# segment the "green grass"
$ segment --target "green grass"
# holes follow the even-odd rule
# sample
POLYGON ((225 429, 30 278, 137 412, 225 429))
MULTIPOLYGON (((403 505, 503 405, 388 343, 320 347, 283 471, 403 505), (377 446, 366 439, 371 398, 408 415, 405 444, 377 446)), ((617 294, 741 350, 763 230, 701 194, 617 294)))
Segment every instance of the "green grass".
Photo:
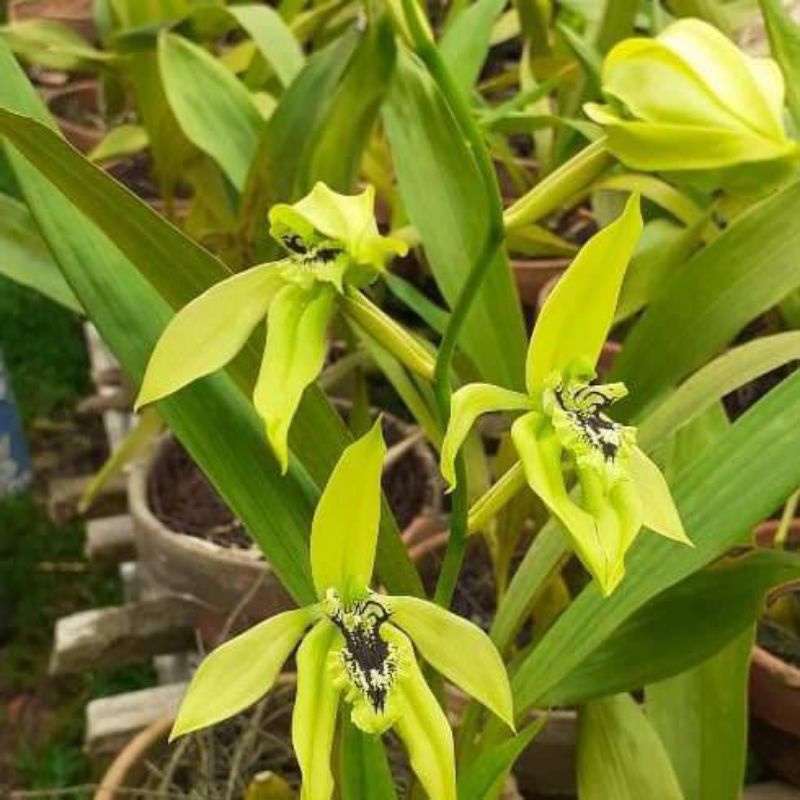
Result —
MULTIPOLYGON (((11 627, 0 644, 0 795, 4 795, 4 782, 20 788, 37 789, 61 788, 91 780, 91 766, 83 752, 84 708, 89 699, 152 685, 153 677, 150 667, 133 667, 54 679, 47 675, 54 621, 60 616, 93 607, 120 603, 121 589, 115 568, 100 569, 83 561, 84 527, 82 522, 56 526, 49 521, 33 491, 0 502, 0 618, 10 619, 11 627), (24 725, 9 718, 9 709, 17 700, 26 707, 24 725)), ((51 302, 27 290, 0 279, 0 341, 24 424, 29 432, 36 421, 61 415, 89 390, 88 363, 79 320, 51 302)))

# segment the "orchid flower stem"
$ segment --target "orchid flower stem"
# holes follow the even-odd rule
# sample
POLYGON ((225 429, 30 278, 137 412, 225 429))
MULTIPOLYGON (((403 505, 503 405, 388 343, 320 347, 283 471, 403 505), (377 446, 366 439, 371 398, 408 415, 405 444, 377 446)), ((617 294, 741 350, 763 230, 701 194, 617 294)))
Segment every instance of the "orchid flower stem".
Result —
POLYGON ((526 486, 527 482, 522 462, 518 461, 497 480, 486 493, 476 500, 470 509, 468 519, 468 530, 470 534, 484 529, 489 522, 526 486))
POLYGON ((428 380, 434 377, 435 363, 432 354, 416 339, 364 295, 355 289, 348 288, 339 300, 343 313, 355 322, 412 372, 428 380))
MULTIPOLYGON (((434 391, 443 431, 449 418, 452 389, 452 363, 461 330, 476 296, 504 238, 502 207, 494 169, 479 128, 472 115, 467 98, 451 77, 430 34, 423 25, 420 10, 415 0, 403 0, 403 10, 416 53, 426 66, 431 76, 436 83, 470 149, 482 181, 487 202, 488 227, 483 245, 467 276, 455 303, 441 342, 434 371, 434 391)), ((456 460, 457 487, 453 495, 451 515, 450 535, 434 598, 437 603, 445 607, 450 605, 463 560, 467 534, 468 500, 467 473, 463 456, 459 454, 456 460)))
POLYGON ((517 229, 536 222, 563 204, 571 198, 584 192, 594 180, 614 163, 614 159, 606 149, 605 138, 601 138, 586 147, 547 176, 504 212, 504 224, 506 231, 517 229))

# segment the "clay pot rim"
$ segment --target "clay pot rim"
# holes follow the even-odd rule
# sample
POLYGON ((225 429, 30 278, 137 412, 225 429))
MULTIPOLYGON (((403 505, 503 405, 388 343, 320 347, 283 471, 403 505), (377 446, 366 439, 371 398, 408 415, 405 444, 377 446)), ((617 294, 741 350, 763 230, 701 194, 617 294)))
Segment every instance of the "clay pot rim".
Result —
MULTIPOLYGON (((131 466, 128 482, 128 499, 132 516, 141 520, 150 530, 158 535, 167 537, 190 555, 219 558, 238 565, 253 565, 261 569, 270 567, 255 542, 248 548, 230 548, 171 528, 163 523, 151 509, 148 497, 148 481, 153 468, 158 459, 175 438, 170 432, 165 432, 157 441, 144 458, 138 460, 131 466)), ((425 505, 409 524, 406 530, 412 529, 419 520, 437 518, 440 513, 442 501, 442 485, 436 461, 424 439, 411 445, 409 452, 416 454, 426 465, 428 494, 425 505)), ((382 416, 406 436, 414 430, 412 426, 389 412, 381 411, 382 416)), ((335 405, 346 406, 348 402, 341 399, 331 398, 335 405)))

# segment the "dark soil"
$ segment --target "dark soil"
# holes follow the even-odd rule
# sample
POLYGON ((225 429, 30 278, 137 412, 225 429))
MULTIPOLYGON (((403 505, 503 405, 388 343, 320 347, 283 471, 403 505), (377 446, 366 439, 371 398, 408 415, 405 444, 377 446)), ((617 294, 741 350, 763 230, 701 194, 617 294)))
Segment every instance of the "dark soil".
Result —
MULTIPOLYGON (((248 549, 253 547, 253 540, 179 442, 173 440, 163 450, 151 474, 148 487, 148 499, 153 513, 166 526, 172 530, 212 542, 223 547, 248 549)), ((405 454, 384 474, 383 487, 399 527, 403 530, 432 500, 432 488, 428 483, 428 466, 414 449, 405 454)), ((384 424, 384 435, 389 446, 399 441, 403 434, 389 422, 384 424)))
POLYGON ((145 200, 155 200, 159 199, 158 189, 152 177, 152 163, 149 155, 142 153, 119 160, 107 166, 106 171, 113 177, 128 188, 138 196, 145 200))
POLYGON ((796 370, 799 362, 795 361, 784 365, 755 379, 749 383, 745 384, 723 398, 723 402, 729 417, 732 421, 736 420, 768 393, 796 370))
POLYGON ((800 639, 782 626, 770 619, 763 619, 758 623, 757 640, 759 645, 777 657, 790 664, 800 667, 800 639))

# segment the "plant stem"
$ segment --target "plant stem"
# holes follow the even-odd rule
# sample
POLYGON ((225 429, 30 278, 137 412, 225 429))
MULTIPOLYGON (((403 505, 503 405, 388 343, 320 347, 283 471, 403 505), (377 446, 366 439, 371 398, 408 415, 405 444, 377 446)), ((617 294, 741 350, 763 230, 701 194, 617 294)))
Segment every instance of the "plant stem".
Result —
MULTIPOLYGON (((452 389, 452 362, 460 333, 469 311, 504 237, 502 207, 493 166, 478 126, 473 118, 466 97, 452 79, 429 32, 424 27, 415 0, 403 0, 404 13, 415 51, 425 65, 439 89, 468 145, 480 175, 488 205, 488 226, 484 243, 461 289, 445 329, 439 350, 434 371, 434 392, 443 430, 449 418, 452 389)), ((450 534, 444 560, 435 591, 434 601, 447 608, 450 604, 463 560, 467 534, 468 501, 467 474, 463 454, 458 454, 455 466, 457 486, 452 499, 450 534)))
POLYGON ((428 380, 434 377, 435 363, 432 355, 423 345, 364 295, 355 289, 347 288, 345 294, 340 297, 339 303, 344 314, 359 325, 412 372, 428 380))
POLYGON ((527 484, 522 462, 518 461, 497 480, 472 506, 469 511, 468 522, 468 530, 470 534, 483 529, 527 484))
POLYGON ((504 218, 505 230, 517 229, 537 221, 586 189, 594 179, 614 163, 614 159, 606 149, 604 137, 586 147, 551 173, 505 211, 504 218))
POLYGON ((784 507, 779 526, 774 539, 774 545, 779 548, 784 548, 787 539, 791 523, 794 518, 800 499, 800 488, 788 498, 784 507))

